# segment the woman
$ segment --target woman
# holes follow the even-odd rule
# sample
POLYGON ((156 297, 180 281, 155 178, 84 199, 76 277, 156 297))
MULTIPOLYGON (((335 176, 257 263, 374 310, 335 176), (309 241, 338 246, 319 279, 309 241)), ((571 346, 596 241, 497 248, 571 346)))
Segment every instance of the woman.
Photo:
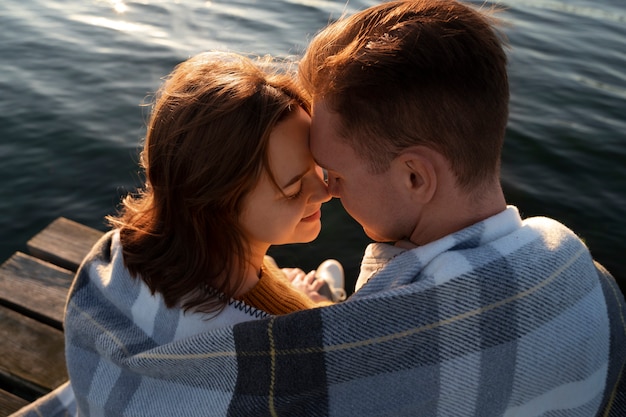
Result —
POLYGON ((316 238, 320 230, 320 206, 331 198, 308 149, 309 105, 290 75, 267 73, 248 59, 231 54, 206 53, 192 58, 176 68, 158 94, 148 129, 142 159, 146 177, 146 188, 138 195, 125 198, 120 216, 109 219, 118 231, 125 265, 131 276, 142 280, 153 293, 160 294, 167 307, 206 313, 218 312, 239 317, 228 302, 234 298, 271 314, 280 314, 313 306, 305 298, 280 286, 283 282, 274 280, 277 271, 263 260, 270 245, 308 242, 316 238), (282 297, 269 305, 268 292, 282 297))
MULTIPOLYGON (((131 398, 152 397, 139 407, 151 416, 150 406, 158 403, 159 391, 138 385, 127 365, 149 355, 154 348, 184 342, 184 338, 214 329, 246 321, 323 305, 295 289, 266 253, 270 245, 309 242, 320 233, 321 205, 330 199, 325 182, 310 153, 308 143, 310 118, 308 101, 289 75, 262 69, 270 66, 234 54, 203 53, 177 66, 157 94, 140 161, 145 173, 145 185, 138 193, 125 197, 119 215, 108 218, 113 227, 94 247, 78 271, 68 301, 65 320, 66 352, 70 382, 22 412, 26 415, 63 415, 67 411, 84 415, 122 416, 131 398)), ((173 369, 160 369, 161 376, 177 371, 173 369)), ((179 395, 193 395, 192 389, 179 395)), ((309 289, 316 284, 309 279, 309 289)))

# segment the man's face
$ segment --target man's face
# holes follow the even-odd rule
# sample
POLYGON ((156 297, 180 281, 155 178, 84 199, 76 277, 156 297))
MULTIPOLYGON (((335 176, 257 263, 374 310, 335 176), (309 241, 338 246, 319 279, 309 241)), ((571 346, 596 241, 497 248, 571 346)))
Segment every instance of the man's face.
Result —
POLYGON ((400 212, 401 208, 399 190, 392 180, 392 174, 388 171, 377 175, 370 172, 368 162, 359 156, 338 134, 339 116, 328 109, 323 101, 315 101, 313 106, 310 145, 312 154, 317 163, 328 172, 328 185, 331 196, 340 198, 344 208, 354 219, 362 225, 366 234, 375 241, 396 241, 405 237, 400 212))

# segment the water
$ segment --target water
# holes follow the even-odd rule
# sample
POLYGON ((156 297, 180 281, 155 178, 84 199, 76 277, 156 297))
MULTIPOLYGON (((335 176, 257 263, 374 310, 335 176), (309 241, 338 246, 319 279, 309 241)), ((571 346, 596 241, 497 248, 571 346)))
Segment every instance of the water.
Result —
MULTIPOLYGON (((144 104, 175 64, 202 50, 215 49, 284 57, 301 54, 310 38, 325 24, 341 15, 376 3, 372 0, 349 1, 309 0, 172 1, 168 0, 4 0, 0 6, 0 245, 0 262, 17 250, 26 250, 25 242, 56 217, 61 215, 104 231, 103 216, 114 212, 120 197, 140 184, 136 163, 139 142, 143 136, 148 109, 144 104)), ((511 116, 503 157, 503 183, 508 202, 517 205, 525 216, 544 215, 556 218, 576 231, 587 243, 594 255, 621 281, 626 282, 626 269, 622 264, 626 246, 626 124, 626 4, 621 0, 507 0, 497 3, 507 9, 502 14, 510 44, 511 116)), ((281 264, 312 268, 328 256, 338 258, 346 267, 349 284, 353 281, 364 246, 369 242, 358 225, 349 218, 336 200, 324 207, 324 231, 315 243, 272 250, 281 264)))

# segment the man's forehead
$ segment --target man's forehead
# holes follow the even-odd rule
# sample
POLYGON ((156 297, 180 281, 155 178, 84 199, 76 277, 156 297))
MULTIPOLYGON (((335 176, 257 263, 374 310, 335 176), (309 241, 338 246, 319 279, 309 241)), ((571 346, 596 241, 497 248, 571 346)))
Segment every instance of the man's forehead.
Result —
POLYGON ((323 101, 317 101, 313 103, 311 119, 310 142, 311 152, 317 164, 325 168, 331 163, 332 156, 334 145, 336 132, 334 128, 334 124, 336 116, 330 112, 323 101))
POLYGON ((316 115, 318 119, 322 120, 325 123, 331 124, 335 124, 339 121, 340 115, 329 105, 327 100, 322 99, 318 99, 313 101, 311 109, 312 111, 312 115, 316 115))

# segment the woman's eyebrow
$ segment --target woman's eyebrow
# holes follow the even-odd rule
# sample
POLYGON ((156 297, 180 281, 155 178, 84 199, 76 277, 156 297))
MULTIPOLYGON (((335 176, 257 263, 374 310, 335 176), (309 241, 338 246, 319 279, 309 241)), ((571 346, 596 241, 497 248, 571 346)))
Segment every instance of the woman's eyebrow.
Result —
POLYGON ((282 189, 288 188, 289 187, 302 179, 306 174, 306 172, 295 175, 293 178, 291 178, 284 186, 283 184, 282 189))

